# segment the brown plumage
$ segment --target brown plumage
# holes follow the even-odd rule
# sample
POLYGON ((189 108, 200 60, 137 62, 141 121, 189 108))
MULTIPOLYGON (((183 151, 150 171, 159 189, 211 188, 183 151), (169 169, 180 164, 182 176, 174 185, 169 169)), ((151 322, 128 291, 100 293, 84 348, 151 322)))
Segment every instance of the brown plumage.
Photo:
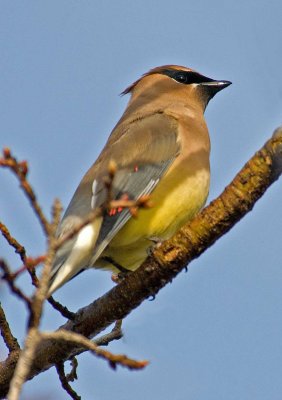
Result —
POLYGON ((208 194, 210 173, 209 166, 210 140, 203 114, 208 102, 217 92, 231 83, 227 81, 215 81, 185 67, 169 65, 152 69, 126 89, 123 94, 131 93, 131 98, 123 115, 113 130, 101 154, 83 178, 74 195, 61 223, 58 234, 62 235, 82 220, 95 207, 99 207, 105 200, 107 194, 102 180, 107 174, 109 162, 113 159, 117 165, 117 173, 114 180, 113 191, 114 197, 118 198, 125 194, 134 200, 144 194, 150 194, 154 207, 148 210, 140 210, 137 219, 132 219, 128 210, 104 215, 83 229, 78 235, 59 250, 54 263, 50 294, 73 276, 88 267, 129 270, 136 270, 146 257, 148 250, 156 239, 162 240, 170 237, 181 226, 195 215, 204 204, 208 194))

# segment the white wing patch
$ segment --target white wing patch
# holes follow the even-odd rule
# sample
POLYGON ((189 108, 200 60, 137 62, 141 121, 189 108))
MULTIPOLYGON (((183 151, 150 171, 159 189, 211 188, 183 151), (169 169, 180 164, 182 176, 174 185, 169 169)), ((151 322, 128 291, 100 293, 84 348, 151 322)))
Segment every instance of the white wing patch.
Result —
POLYGON ((89 224, 82 229, 78 234, 77 238, 71 251, 68 257, 61 267, 50 287, 48 296, 50 295, 67 281, 75 275, 82 269, 88 266, 88 263, 92 255, 93 249, 95 245, 100 229, 102 218, 97 218, 93 223, 89 224))
POLYGON ((92 188, 92 194, 91 203, 91 207, 93 210, 96 206, 97 198, 96 194, 98 183, 96 179, 93 181, 92 188))

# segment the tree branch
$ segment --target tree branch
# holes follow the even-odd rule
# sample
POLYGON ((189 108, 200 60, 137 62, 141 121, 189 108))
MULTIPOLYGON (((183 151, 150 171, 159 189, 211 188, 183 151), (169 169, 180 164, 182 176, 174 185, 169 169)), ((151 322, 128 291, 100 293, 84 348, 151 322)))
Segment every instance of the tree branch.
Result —
POLYGON ((1 279, 5 280, 7 282, 10 289, 17 297, 24 301, 30 311, 31 305, 31 301, 29 297, 25 295, 23 291, 15 284, 14 275, 11 271, 8 265, 4 260, 0 259, 0 271, 3 271, 3 275, 0 278, 1 279))
POLYGON ((52 222, 49 226, 48 249, 45 265, 44 265, 41 278, 30 306, 30 315, 28 325, 28 330, 23 350, 20 352, 19 359, 17 363, 8 393, 8 400, 18 400, 22 387, 25 382, 33 363, 38 346, 41 340, 41 336, 38 330, 43 309, 43 305, 47 295, 49 279, 53 260, 55 253, 54 245, 56 241, 55 237, 55 233, 60 220, 61 208, 59 201, 55 200, 53 210, 53 218, 52 222))
POLYGON ((21 245, 10 233, 6 225, 1 222, 0 223, 0 230, 2 234, 9 244, 10 246, 14 248, 16 253, 19 254, 20 257, 23 263, 25 263, 26 257, 26 252, 24 246, 21 245))
POLYGON ((9 148, 5 148, 3 151, 3 158, 0 158, 0 166, 10 169, 15 175, 19 181, 21 187, 23 191, 30 203, 32 208, 37 216, 40 223, 45 234, 48 235, 49 231, 49 223, 47 219, 46 219, 38 202, 35 193, 33 189, 29 183, 26 178, 28 173, 28 165, 26 161, 18 162, 16 158, 12 156, 11 152, 9 148))
POLYGON ((49 340, 56 340, 58 344, 59 342, 61 345, 64 341, 68 343, 75 343, 84 348, 89 350, 98 357, 107 360, 112 368, 115 369, 118 364, 129 369, 143 369, 149 362, 145 360, 139 361, 129 358, 125 355, 121 354, 114 354, 106 350, 100 348, 95 342, 88 339, 83 335, 61 329, 55 332, 42 332, 40 335, 42 339, 49 340))
POLYGON ((0 304, 0 329, 1 335, 10 353, 16 350, 20 350, 20 348, 19 344, 17 340, 13 335, 7 320, 3 309, 1 303, 0 304))
MULTIPOLYGON (((78 333, 90 338, 95 336, 115 321, 123 318, 148 297, 155 294, 178 274, 189 262, 198 257, 217 240, 228 231, 246 214, 251 210, 256 202, 273 182, 278 179, 282 171, 282 127, 275 131, 273 136, 251 159, 237 175, 224 192, 198 215, 192 222, 181 229, 177 234, 157 248, 138 270, 132 273, 117 286, 85 308, 79 310, 75 315, 75 319, 65 324, 60 328, 78 333)), ((53 340, 46 340, 38 346, 35 359, 29 373, 28 380, 57 364, 71 358, 75 355, 85 351, 81 346, 67 342, 63 344, 53 340)), ((15 365, 14 360, 8 358, 0 367, 0 396, 5 397, 15 365)))
POLYGON ((56 365, 56 368, 60 381, 63 388, 69 395, 73 400, 81 400, 81 396, 78 395, 74 390, 69 383, 69 381, 65 373, 64 364, 65 363, 61 363, 56 365))

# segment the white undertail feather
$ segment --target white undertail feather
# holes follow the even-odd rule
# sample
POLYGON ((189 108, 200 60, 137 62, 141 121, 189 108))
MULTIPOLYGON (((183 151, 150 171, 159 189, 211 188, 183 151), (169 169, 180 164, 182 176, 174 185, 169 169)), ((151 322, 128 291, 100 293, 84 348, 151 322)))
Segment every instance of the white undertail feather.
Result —
POLYGON ((56 276, 49 289, 48 296, 49 296, 66 282, 79 272, 80 270, 89 266, 88 264, 90 259, 98 237, 102 221, 102 218, 97 218, 93 223, 89 224, 82 229, 78 234, 77 238, 73 247, 69 255, 58 271, 56 276))

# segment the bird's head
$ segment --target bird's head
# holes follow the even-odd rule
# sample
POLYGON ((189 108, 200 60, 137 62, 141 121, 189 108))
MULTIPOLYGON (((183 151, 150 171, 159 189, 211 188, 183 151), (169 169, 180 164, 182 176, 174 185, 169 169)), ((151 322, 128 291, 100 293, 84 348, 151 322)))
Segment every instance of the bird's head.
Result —
POLYGON ((171 96, 172 100, 177 99, 185 101, 194 99, 202 104, 204 110, 210 99, 216 94, 216 93, 230 85, 231 81, 221 80, 215 80, 207 77, 189 68, 175 65, 165 65, 152 69, 146 73, 121 93, 124 94, 131 94, 131 100, 139 99, 148 102, 158 98, 171 96))

